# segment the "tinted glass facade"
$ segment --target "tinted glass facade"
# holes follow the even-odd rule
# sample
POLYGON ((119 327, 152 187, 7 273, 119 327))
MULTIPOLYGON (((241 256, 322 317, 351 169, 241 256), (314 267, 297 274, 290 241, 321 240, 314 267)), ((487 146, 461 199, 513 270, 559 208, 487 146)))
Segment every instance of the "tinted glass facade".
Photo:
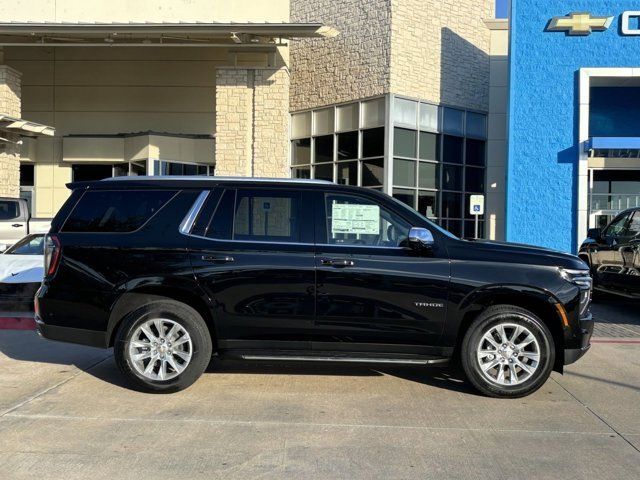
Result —
MULTIPOLYGON (((485 182, 487 122, 485 113, 439 106, 409 98, 390 95, 373 99, 292 114, 291 173, 293 178, 312 178, 378 189, 395 197, 460 236, 474 236, 474 223, 468 213, 469 195, 485 193, 485 182)), ((484 219, 480 218, 479 236, 483 236, 484 219)))

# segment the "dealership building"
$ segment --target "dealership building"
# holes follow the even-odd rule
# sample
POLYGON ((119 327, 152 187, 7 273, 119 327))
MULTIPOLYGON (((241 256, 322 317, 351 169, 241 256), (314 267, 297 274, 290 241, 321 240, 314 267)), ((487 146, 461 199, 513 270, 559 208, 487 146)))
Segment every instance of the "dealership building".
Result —
POLYGON ((0 20, 0 195, 28 198, 34 216, 51 217, 68 195, 65 183, 117 175, 224 175, 314 178, 379 189, 412 206, 458 235, 473 237, 475 224, 468 207, 471 195, 485 195, 485 210, 479 221, 481 237, 538 244, 573 252, 589 226, 601 225, 622 209, 640 203, 638 99, 640 95, 640 59, 637 12, 625 13, 624 2, 590 0, 545 2, 514 0, 510 22, 494 18, 494 0, 277 0, 224 2, 219 0, 118 0, 90 2, 32 1, 28 10, 18 2, 5 4, 0 20))

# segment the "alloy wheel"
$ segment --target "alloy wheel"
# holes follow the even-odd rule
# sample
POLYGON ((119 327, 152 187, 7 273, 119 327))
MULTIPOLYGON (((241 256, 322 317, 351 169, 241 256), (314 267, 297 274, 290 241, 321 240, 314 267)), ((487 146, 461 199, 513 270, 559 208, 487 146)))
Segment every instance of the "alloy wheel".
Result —
POLYGON ((493 383, 503 386, 519 385, 530 379, 538 369, 541 355, 539 342, 529 329, 521 325, 513 323, 500 323, 489 328, 480 339, 477 348, 477 361, 484 376, 493 383))
POLYGON ((148 379, 159 381, 166 381, 175 378, 186 369, 191 360, 193 352, 192 340, 184 327, 174 320, 155 318, 146 321, 137 327, 132 336, 129 343, 128 355, 132 365, 139 374, 148 379))

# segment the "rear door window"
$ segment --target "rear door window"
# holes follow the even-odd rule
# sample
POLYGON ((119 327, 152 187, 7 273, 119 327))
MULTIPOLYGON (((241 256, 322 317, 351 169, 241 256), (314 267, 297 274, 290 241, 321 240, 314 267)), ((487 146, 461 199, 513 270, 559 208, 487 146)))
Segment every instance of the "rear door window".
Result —
POLYGON ((282 243, 299 243, 302 235, 301 216, 301 196, 299 192, 284 190, 226 189, 218 201, 214 212, 206 229, 205 236, 212 239, 227 240, 237 240, 282 243))
POLYGON ((165 205, 177 192, 164 190, 91 190, 84 193, 84 194, 64 224, 62 232, 123 233, 135 231, 143 225, 165 205))

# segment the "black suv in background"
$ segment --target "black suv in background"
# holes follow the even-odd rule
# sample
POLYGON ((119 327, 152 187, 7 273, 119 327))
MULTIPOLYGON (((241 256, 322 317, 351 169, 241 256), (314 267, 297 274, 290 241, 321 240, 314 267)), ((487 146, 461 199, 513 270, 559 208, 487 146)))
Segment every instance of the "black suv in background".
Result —
POLYGON ((39 332, 47 338, 114 349, 117 365, 136 388, 153 391, 177 391, 190 385, 203 373, 213 353, 250 360, 363 362, 425 365, 441 363, 458 354, 469 381, 485 394, 500 397, 519 397, 539 389, 553 371, 579 359, 589 347, 593 324, 589 311, 591 279, 586 265, 578 257, 539 248, 479 241, 460 240, 405 205, 377 191, 317 181, 165 177, 132 177, 71 184, 72 194, 54 220, 46 244, 46 276, 35 300, 39 332))
POLYGON ((622 212, 608 225, 603 229, 589 229, 588 237, 583 243, 579 251, 579 255, 590 267, 594 282, 594 289, 633 298, 640 298, 640 208, 632 208, 622 212))

